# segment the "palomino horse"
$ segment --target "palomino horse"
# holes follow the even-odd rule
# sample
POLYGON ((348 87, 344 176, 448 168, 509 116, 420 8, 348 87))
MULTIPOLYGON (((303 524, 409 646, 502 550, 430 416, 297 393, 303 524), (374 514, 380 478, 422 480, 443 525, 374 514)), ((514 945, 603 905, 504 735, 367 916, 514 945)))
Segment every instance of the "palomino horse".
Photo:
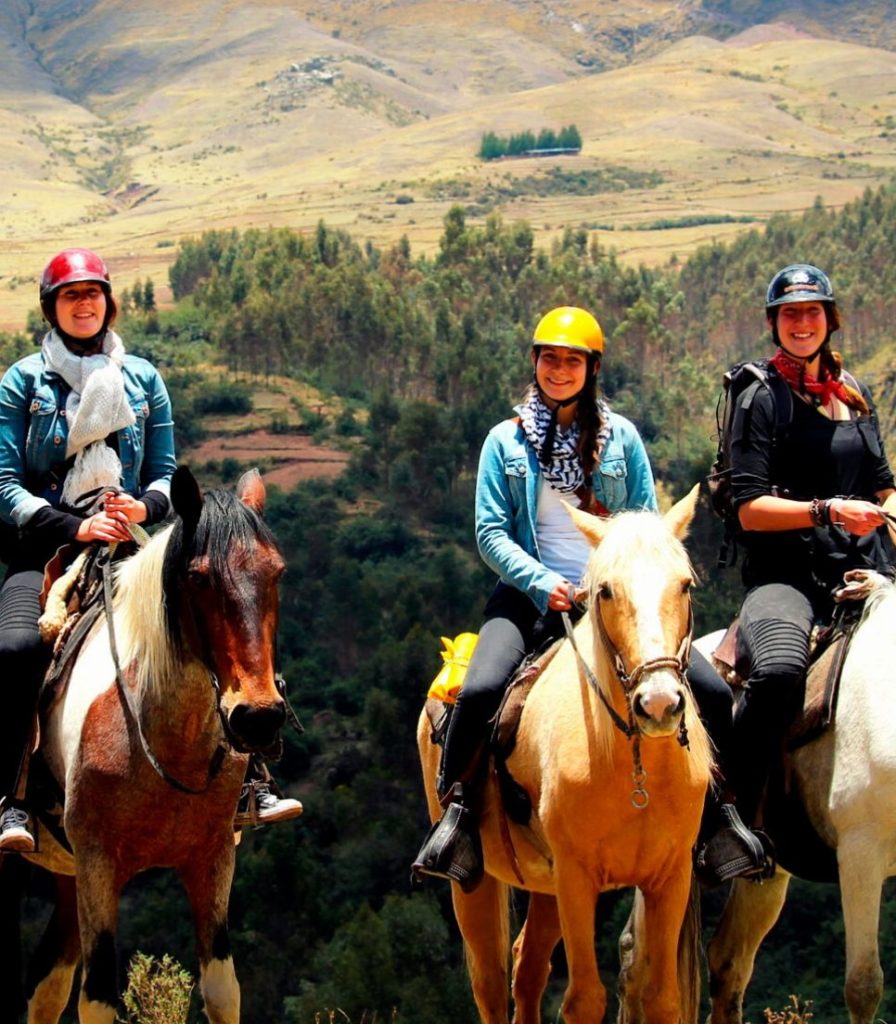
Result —
MULTIPOLYGON (((887 710, 892 702, 893 684, 891 673, 896 662, 896 584, 874 573, 847 573, 848 587, 870 593, 843 666, 834 726, 787 756, 792 791, 818 835, 836 855, 829 881, 839 881, 846 939, 845 999, 851 1024, 872 1024, 884 991, 878 944, 879 915, 882 883, 896 872, 896 720, 887 710)), ((800 865, 794 863, 773 820, 765 824, 777 843, 780 864, 774 878, 759 885, 741 880, 734 881, 722 918, 708 949, 712 988, 711 1024, 741 1024, 745 993, 760 944, 779 916, 792 872, 812 880, 824 877, 819 862, 800 865)))
POLYGON ((82 959, 79 1019, 83 1024, 113 1024, 118 996, 114 940, 120 892, 128 880, 143 869, 172 866, 185 886, 194 918, 205 1012, 212 1024, 237 1024, 241 1002, 228 939, 227 912, 235 859, 233 818, 249 752, 272 745, 286 716, 274 669, 279 579, 285 563, 261 518, 266 490, 257 471, 243 476, 237 496, 217 490, 202 494, 188 470, 180 468, 172 479, 172 504, 179 518, 117 569, 111 633, 103 614, 78 654, 67 686, 44 722, 43 758, 65 793, 64 826, 73 857, 42 828, 40 850, 30 858, 60 876, 60 902, 35 959, 45 970, 29 982, 28 1024, 55 1024, 66 1006, 77 962, 82 959))
MULTIPOLYGON (((638 885, 645 893, 650 965, 643 1001, 644 1020, 652 1024, 678 1024, 681 1015, 676 970, 678 939, 689 901, 692 854, 711 768, 709 745, 683 674, 690 644, 692 570, 681 542, 694 515, 696 488, 663 517, 645 512, 627 512, 605 520, 574 511, 575 522, 595 546, 588 569, 589 613, 574 627, 575 646, 566 640, 532 688, 522 714, 508 770, 531 799, 533 813, 528 827, 507 820, 493 778, 489 778, 480 822, 486 873, 479 887, 469 894, 452 885, 455 914, 464 940, 474 998, 483 1024, 508 1024, 508 886, 521 886, 531 892, 527 920, 513 947, 513 990, 516 1024, 537 1024, 553 946, 563 937, 570 976, 562 1007, 565 1024, 595 1024, 603 1019, 607 995, 599 977, 594 945, 595 905, 601 890, 638 885)), ((419 722, 418 741, 430 814, 435 819, 440 811, 436 788, 439 755, 425 711, 419 722)))

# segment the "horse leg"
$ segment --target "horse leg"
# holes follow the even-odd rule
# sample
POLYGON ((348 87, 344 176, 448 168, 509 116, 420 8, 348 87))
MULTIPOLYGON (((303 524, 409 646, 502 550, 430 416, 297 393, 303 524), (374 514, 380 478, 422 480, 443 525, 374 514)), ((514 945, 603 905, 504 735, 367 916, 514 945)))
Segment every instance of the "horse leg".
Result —
POLYGON ((540 1024, 540 1011, 541 1001, 550 971, 550 956, 561 935, 556 899, 553 895, 531 893, 525 922, 513 946, 512 990, 515 1007, 513 1024, 540 1024))
POLYGON ((112 865, 100 851, 76 846, 75 851, 78 924, 82 948, 81 986, 78 1006, 79 1024, 114 1024, 119 993, 115 939, 121 883, 115 877, 112 865))
POLYGON ((636 888, 631 910, 618 942, 620 969, 617 985, 619 1008, 617 1015, 617 1024, 644 1024, 641 1009, 642 994, 646 980, 645 976, 646 958, 643 954, 645 941, 644 922, 644 898, 641 890, 636 888))
POLYGON ((763 940, 778 919, 786 897, 790 876, 779 867, 774 876, 760 884, 742 879, 734 879, 722 917, 707 950, 710 977, 711 1012, 708 1024, 742 1024, 743 999, 752 974, 756 954, 763 940))
POLYGON ((81 950, 77 916, 77 902, 75 880, 71 876, 55 875, 55 904, 52 914, 29 967, 27 983, 29 1024, 55 1024, 60 1018, 71 996, 74 974, 80 959, 81 950))
POLYGON ((594 879, 584 867, 572 862, 557 860, 556 867, 557 900, 569 974, 569 981, 562 1005, 562 1016, 565 1024, 591 1024, 604 1019, 607 1001, 605 988, 599 976, 594 944, 594 921, 598 890, 594 879))
POLYGON ((465 894, 457 883, 451 883, 453 905, 458 926, 463 937, 468 969, 473 995, 482 1024, 507 1024, 509 995, 508 977, 509 933, 509 892, 505 884, 487 874, 473 892, 465 894))
POLYGON ((240 1017, 240 990, 233 962, 228 926, 228 909, 235 862, 235 848, 232 841, 227 841, 212 862, 194 863, 179 870, 193 914, 200 971, 200 987, 209 1024, 238 1024, 240 1017))
POLYGON ((3 951, 0 961, 0 989, 3 993, 3 998, 0 1002, 0 1024, 17 1024, 25 1005, 22 980, 21 898, 27 885, 29 864, 17 855, 1 855, 0 860, 0 947, 3 951))
POLYGON ((680 1010, 677 963, 679 939, 686 913, 691 886, 690 856, 686 853, 680 870, 656 889, 644 889, 644 921, 646 948, 642 951, 647 961, 644 992, 641 998, 644 1024, 679 1024, 680 1010))
POLYGON ((876 842, 876 836, 854 830, 840 836, 837 852, 846 944, 846 968, 845 999, 851 1024, 872 1024, 883 995, 883 974, 880 963, 878 937, 881 891, 885 876, 886 861, 876 842))

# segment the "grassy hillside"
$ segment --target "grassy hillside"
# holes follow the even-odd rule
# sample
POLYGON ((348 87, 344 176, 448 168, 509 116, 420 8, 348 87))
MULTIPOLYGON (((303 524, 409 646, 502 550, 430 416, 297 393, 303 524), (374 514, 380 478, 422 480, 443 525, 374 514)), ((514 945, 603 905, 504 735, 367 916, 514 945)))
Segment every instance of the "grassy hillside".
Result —
POLYGON ((890 176, 896 164, 891 125, 896 115, 896 54, 885 48, 896 41, 882 4, 688 2, 673 8, 656 0, 594 5, 587 13, 566 0, 547 6, 527 0, 437 4, 424 0, 382 3, 185 0, 157 8, 96 0, 71 9, 48 0, 12 0, 0 10, 0 143, 9 159, 0 224, 0 327, 18 327, 34 303, 34 282, 45 257, 59 245, 89 242, 107 254, 120 281, 152 275, 164 302, 166 270, 178 238, 215 226, 287 225, 310 231, 320 219, 382 245, 407 234, 415 251, 434 251, 448 206, 460 200, 473 220, 493 209, 531 222, 539 245, 547 245, 569 227, 585 227, 629 262, 661 262, 712 238, 728 238, 775 211, 804 209, 818 195, 837 206, 890 176), (577 124, 585 142, 581 155, 561 162, 530 159, 484 165, 475 158, 481 134, 577 124), (632 187, 625 173, 655 172, 662 180, 652 188, 632 187), (763 22, 786 17, 801 28, 763 22), (617 178, 618 191, 604 191, 607 177, 617 178))

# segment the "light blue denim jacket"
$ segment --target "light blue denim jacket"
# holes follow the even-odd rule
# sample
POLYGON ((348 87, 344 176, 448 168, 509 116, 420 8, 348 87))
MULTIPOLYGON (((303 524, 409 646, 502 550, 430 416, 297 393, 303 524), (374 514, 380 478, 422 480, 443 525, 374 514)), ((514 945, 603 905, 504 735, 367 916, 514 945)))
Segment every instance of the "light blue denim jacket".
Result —
MULTIPOLYGON (((541 612, 546 612, 549 594, 564 578, 543 565, 539 557, 536 538, 537 500, 542 473, 536 452, 516 419, 502 421, 490 431, 481 449, 476 490, 476 540, 483 561, 498 574, 502 581, 526 593, 541 612)), ((610 411, 611 432, 593 479, 593 491, 597 500, 611 512, 638 509, 656 510, 657 504, 652 472, 642 439, 631 421, 610 411)))
MULTIPOLYGON (((70 388, 59 375, 46 369, 41 352, 32 353, 11 366, 0 381, 0 519, 22 528, 43 505, 59 505, 65 471, 68 424, 65 417, 65 404, 70 388)), ((117 431, 118 452, 122 467, 121 488, 138 498, 150 488, 168 495, 170 479, 176 467, 171 402, 160 374, 146 359, 126 354, 122 368, 126 393, 136 418, 135 424, 117 431)))

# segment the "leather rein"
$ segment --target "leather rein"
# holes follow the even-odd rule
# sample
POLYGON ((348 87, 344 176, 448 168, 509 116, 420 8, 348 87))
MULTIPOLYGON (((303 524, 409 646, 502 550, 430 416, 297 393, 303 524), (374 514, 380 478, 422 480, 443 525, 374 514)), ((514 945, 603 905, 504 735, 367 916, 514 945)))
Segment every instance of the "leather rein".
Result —
MULTIPOLYGON (((602 642, 612 658, 615 674, 620 684, 626 701, 628 721, 620 715, 605 694, 591 668, 581 655, 575 639, 573 625, 567 612, 561 612, 564 628, 582 674, 607 711, 614 725, 632 743, 633 763, 631 803, 637 809, 644 809, 650 800, 645 786, 647 775, 642 763, 640 749, 641 732, 635 720, 631 694, 645 674, 661 669, 671 669, 687 687, 686 672, 689 664, 693 629, 693 608, 688 602, 688 625, 675 656, 663 655, 648 659, 638 664, 629 672, 617 647, 609 637, 598 601, 595 607, 595 617, 602 642)), ((689 743, 684 713, 682 714, 677 739, 681 746, 688 749, 689 743)))

